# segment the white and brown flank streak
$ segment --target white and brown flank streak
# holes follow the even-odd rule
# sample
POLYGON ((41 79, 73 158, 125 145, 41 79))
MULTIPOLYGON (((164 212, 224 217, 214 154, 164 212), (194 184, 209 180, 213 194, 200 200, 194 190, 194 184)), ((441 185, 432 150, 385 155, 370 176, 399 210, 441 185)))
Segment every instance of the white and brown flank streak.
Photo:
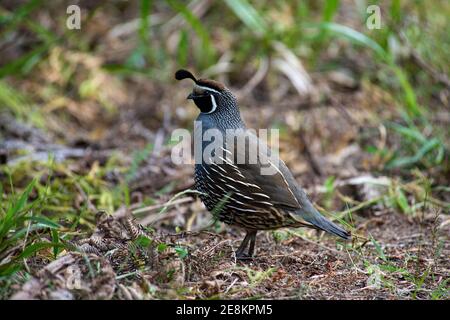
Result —
MULTIPOLYGON (((207 194, 201 197, 209 211, 214 210, 223 200, 224 202, 218 216, 221 221, 242 226, 248 229, 274 229, 287 224, 288 214, 275 207, 271 201, 271 197, 263 192, 261 188, 255 184, 248 182, 244 175, 236 165, 225 155, 225 157, 219 157, 219 163, 214 162, 210 157, 209 164, 202 167, 202 175, 204 179, 197 178, 196 181, 201 189, 203 188, 207 190, 207 194)), ((232 153, 227 150, 222 148, 226 155, 232 153)))

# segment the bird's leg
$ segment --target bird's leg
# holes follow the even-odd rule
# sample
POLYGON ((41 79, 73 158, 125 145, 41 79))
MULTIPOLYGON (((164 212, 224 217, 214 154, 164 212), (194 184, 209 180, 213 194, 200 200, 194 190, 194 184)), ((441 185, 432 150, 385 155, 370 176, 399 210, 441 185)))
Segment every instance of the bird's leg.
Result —
POLYGON ((250 239, 249 233, 248 231, 245 237, 241 243, 237 251, 236 252, 236 256, 239 260, 240 259, 245 255, 244 252, 250 239))
POLYGON ((250 244, 248 253, 249 257, 252 257, 254 253, 255 248, 256 238, 257 231, 255 230, 256 231, 252 231, 250 237, 250 244))
POLYGON ((236 255, 237 259, 242 260, 248 259, 252 257, 254 251, 255 245, 256 235, 257 231, 255 230, 248 230, 244 239, 236 252, 236 255), (247 254, 245 251, 249 242, 250 240, 250 246, 247 254))

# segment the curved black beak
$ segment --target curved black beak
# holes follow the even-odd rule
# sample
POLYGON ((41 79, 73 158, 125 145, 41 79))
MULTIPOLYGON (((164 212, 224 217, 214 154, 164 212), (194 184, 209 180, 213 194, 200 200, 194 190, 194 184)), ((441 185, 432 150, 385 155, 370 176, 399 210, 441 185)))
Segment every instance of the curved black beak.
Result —
POLYGON ((192 93, 190 93, 187 97, 186 99, 194 99, 195 95, 192 93))

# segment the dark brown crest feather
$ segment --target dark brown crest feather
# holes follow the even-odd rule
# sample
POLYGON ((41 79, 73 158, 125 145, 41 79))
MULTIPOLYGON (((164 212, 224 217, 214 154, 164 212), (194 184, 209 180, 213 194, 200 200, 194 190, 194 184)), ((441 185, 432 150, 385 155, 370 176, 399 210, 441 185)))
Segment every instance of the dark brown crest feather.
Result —
POLYGON ((194 77, 192 73, 187 70, 181 69, 177 71, 176 70, 175 77, 178 80, 188 79, 187 78, 191 79, 196 83, 197 83, 197 79, 194 77))
POLYGON ((183 69, 179 69, 175 74, 175 78, 178 80, 189 79, 193 80, 196 84, 210 88, 218 91, 222 91, 226 89, 226 87, 221 83, 213 80, 207 79, 199 79, 197 80, 190 71, 183 69))
POLYGON ((199 79, 195 82, 199 85, 204 86, 209 88, 214 89, 218 91, 222 91, 226 89, 226 87, 221 83, 213 80, 207 79, 199 79))

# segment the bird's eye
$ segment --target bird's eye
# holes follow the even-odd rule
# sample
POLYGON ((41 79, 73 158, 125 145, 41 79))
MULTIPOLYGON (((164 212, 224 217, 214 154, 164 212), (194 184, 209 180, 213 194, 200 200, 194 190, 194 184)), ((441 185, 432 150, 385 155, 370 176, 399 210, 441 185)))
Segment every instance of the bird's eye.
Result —
POLYGON ((209 114, 214 112, 216 110, 217 106, 216 100, 213 94, 207 93, 209 94, 205 94, 194 97, 193 101, 201 111, 203 113, 209 114))

